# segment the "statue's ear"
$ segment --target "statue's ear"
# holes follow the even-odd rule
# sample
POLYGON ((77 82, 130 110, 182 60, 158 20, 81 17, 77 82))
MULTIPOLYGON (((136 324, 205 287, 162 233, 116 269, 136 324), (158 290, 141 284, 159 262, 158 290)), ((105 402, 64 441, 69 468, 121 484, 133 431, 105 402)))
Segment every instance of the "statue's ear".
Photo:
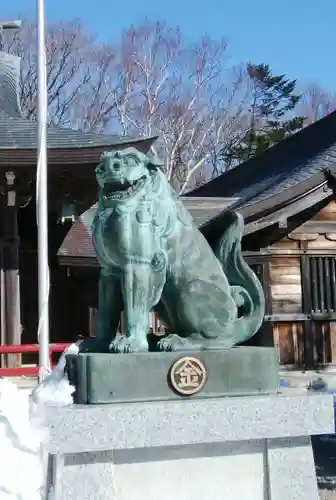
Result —
POLYGON ((156 170, 161 169, 159 170, 164 170, 164 163, 158 156, 154 155, 148 155, 147 158, 147 166, 148 170, 156 170))

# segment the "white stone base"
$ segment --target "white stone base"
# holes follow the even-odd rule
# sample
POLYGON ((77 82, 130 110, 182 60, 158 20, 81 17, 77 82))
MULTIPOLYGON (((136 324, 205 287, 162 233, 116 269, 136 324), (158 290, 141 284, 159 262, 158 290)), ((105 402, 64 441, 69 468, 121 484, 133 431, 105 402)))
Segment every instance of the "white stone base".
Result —
POLYGON ((59 408, 50 416, 52 438, 50 483, 54 486, 55 500, 196 500, 201 499, 224 500, 319 500, 310 435, 333 432, 333 397, 328 395, 268 396, 212 399, 118 405, 59 408))

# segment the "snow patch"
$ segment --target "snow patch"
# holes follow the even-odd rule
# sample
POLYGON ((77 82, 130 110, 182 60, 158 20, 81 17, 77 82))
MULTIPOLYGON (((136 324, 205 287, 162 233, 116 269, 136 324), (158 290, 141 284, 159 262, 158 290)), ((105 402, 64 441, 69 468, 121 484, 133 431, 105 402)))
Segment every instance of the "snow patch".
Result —
POLYGON ((20 391, 15 384, 6 379, 0 379, 0 447, 2 459, 0 469, 0 500, 40 500, 45 497, 47 462, 47 441, 48 431, 44 421, 43 408, 32 402, 27 391, 20 391))
POLYGON ((71 354, 77 354, 79 351, 79 346, 81 342, 77 342, 72 344, 63 352, 57 365, 53 371, 48 375, 44 379, 38 386, 34 388, 31 394, 32 400, 37 404, 52 406, 66 406, 73 403, 73 395, 75 388, 69 384, 69 382, 66 372, 65 374, 66 355, 71 354))
POLYGON ((65 355, 70 354, 77 354, 80 342, 71 345, 62 355, 56 367, 30 394, 25 390, 21 390, 13 383, 6 379, 0 379, 0 448, 1 452, 0 469, 0 500, 41 500, 46 498, 48 451, 48 430, 44 410, 46 406, 65 406, 73 403, 74 387, 70 386, 65 370, 65 355))

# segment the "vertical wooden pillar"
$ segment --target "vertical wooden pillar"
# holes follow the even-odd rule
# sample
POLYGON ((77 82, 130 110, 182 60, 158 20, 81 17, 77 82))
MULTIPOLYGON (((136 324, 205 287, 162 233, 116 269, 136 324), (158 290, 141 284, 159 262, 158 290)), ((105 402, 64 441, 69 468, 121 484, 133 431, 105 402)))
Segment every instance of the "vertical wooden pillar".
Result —
MULTIPOLYGON (((5 293, 4 281, 3 260, 3 251, 4 229, 4 204, 5 206, 4 197, 4 189, 3 185, 4 179, 2 179, 1 192, 0 200, 1 218, 1 236, 0 261, 0 345, 5 345, 6 343, 5 313, 5 303, 4 299, 5 293)), ((0 367, 6 367, 6 357, 2 354, 0 357, 0 367)))
MULTIPOLYGON (((248 263, 257 276, 263 288, 265 297, 265 311, 266 315, 272 315, 272 303, 270 283, 270 276, 269 261, 259 258, 257 262, 248 262, 248 263)), ((264 321, 257 333, 250 339, 244 344, 248 345, 268 347, 274 347, 274 338, 273 327, 272 323, 268 321, 264 321)))
MULTIPOLYGON (((304 361, 306 370, 310 370, 315 368, 314 349, 314 337, 313 326, 311 318, 312 307, 311 286, 311 276, 309 262, 309 257, 303 254, 300 258, 301 279, 302 297, 302 306, 303 312, 306 316, 307 319, 303 322, 304 344, 304 361)), ((300 241, 300 248, 307 251, 307 241, 300 241)))
MULTIPOLYGON (((5 278, 3 266, 3 247, 1 247, 0 260, 0 324, 1 332, 0 345, 6 345, 6 334, 5 311, 5 278)), ((0 367, 6 367, 6 356, 1 354, 1 362, 0 367)), ((3 206, 1 212, 3 218, 3 206)))
MULTIPOLYGON (((272 310, 271 280, 270 275, 270 261, 266 261, 261 264, 262 268, 260 279, 263 287, 265 299, 265 313, 268 315, 272 315, 273 311, 272 310)), ((267 347, 275 347, 273 325, 271 322, 264 322, 260 330, 260 337, 261 345, 267 347)))
POLYGON ((96 334, 96 323, 97 309, 93 307, 89 307, 89 333, 90 337, 94 337, 96 334))
MULTIPOLYGON (((6 172, 6 184, 4 206, 4 246, 2 254, 2 265, 4 277, 4 312, 5 334, 5 340, 7 345, 17 344, 21 344, 21 328, 20 305, 20 290, 19 267, 19 245, 18 222, 18 216, 15 187, 15 174, 12 172, 6 172)), ((8 366, 14 366, 20 365, 21 356, 14 356, 8 356, 8 366)))

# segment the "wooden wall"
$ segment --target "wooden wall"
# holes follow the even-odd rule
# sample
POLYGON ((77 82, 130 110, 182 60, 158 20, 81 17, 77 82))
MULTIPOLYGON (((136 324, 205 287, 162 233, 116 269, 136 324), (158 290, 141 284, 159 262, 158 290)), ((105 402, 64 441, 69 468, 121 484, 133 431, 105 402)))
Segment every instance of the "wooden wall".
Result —
POLYGON ((270 271, 270 282, 272 302, 272 312, 276 314, 282 314, 280 313, 291 314, 300 313, 302 310, 302 290, 301 281, 300 258, 296 256, 284 258, 275 255, 269 263, 270 271))
POLYGON ((299 367, 323 365, 329 363, 336 363, 336 203, 332 202, 308 222, 283 239, 267 249, 267 258, 269 269, 269 283, 263 284, 270 287, 271 295, 271 306, 267 314, 268 321, 272 322, 274 340, 279 352, 279 360, 282 365, 291 365, 299 367))
MULTIPOLYGON (((272 309, 272 314, 277 315, 294 315, 302 312, 302 286, 301 279, 300 258, 295 256, 284 258, 280 256, 274 256, 269 262, 270 289, 271 293, 272 309)), ((279 353, 279 359, 281 364, 299 365, 303 363, 303 325, 300 323, 280 322, 273 325, 274 344, 278 347, 279 353)))

